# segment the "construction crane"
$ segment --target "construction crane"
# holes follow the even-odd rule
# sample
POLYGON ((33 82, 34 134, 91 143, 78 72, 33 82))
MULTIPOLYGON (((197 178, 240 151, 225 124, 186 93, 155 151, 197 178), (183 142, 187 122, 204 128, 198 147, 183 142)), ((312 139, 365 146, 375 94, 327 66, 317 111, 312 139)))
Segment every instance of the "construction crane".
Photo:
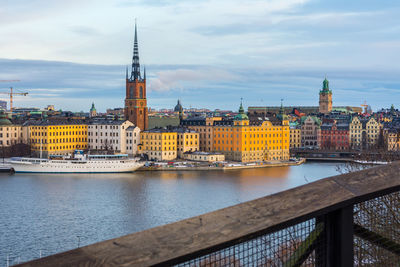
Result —
POLYGON ((0 94, 6 94, 10 96, 10 111, 12 115, 13 109, 13 95, 21 95, 25 96, 29 93, 26 92, 16 93, 13 92, 13 88, 11 86, 10 88, 10 92, 0 92, 0 94))
MULTIPOLYGON (((5 93, 0 92, 0 94, 9 94, 10 96, 10 111, 12 114, 13 100, 13 95, 23 95, 25 96, 29 93, 13 93, 13 89, 11 86, 10 91, 10 93, 7 93, 3 92, 5 93)), ((20 80, 16 79, 14 80, 0 80, 0 82, 20 82, 20 80)))

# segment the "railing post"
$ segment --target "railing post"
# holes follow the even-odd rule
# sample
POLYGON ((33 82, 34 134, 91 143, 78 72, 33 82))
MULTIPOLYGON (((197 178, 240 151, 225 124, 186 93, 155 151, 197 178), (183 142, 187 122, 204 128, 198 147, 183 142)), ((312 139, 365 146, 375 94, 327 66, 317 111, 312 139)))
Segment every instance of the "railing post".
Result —
POLYGON ((337 210, 327 214, 325 218, 326 242, 327 262, 326 266, 331 267, 335 267, 339 266, 344 267, 353 267, 354 263, 353 238, 354 240, 353 219, 353 205, 337 210))

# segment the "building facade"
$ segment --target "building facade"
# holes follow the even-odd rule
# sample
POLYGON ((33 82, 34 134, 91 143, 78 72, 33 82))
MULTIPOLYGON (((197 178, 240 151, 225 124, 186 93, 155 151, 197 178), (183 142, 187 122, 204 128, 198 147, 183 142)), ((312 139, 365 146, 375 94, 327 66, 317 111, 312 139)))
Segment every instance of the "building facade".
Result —
POLYGON ((182 121, 182 126, 186 127, 193 130, 199 134, 199 151, 210 152, 214 151, 214 124, 217 122, 222 122, 222 117, 195 117, 193 118, 189 118, 182 121))
POLYGON ((300 148, 301 146, 301 128, 297 126, 290 126, 289 133, 290 131, 290 148, 300 148))
POLYGON ((128 126, 130 127, 126 128, 126 153, 130 155, 137 155, 138 153, 138 146, 140 143, 140 128, 135 126, 128 126))
POLYGON ((198 152, 188 152, 184 153, 184 159, 195 161, 214 162, 223 161, 225 160, 225 156, 223 154, 219 153, 213 153, 197 151, 198 152))
POLYGON ((27 132, 29 136, 28 144, 31 144, 31 151, 37 156, 41 155, 45 157, 52 155, 65 155, 72 154, 77 149, 82 149, 84 150, 88 148, 88 127, 83 121, 75 120, 70 121, 66 120, 59 121, 55 120, 49 120, 47 121, 28 121, 23 124, 23 128, 27 128, 27 132))
POLYGON ((349 124, 344 122, 340 123, 333 121, 333 123, 325 123, 321 125, 321 149, 325 150, 342 151, 349 150, 350 146, 349 145, 349 124))
POLYGON ((381 132, 382 125, 373 117, 367 118, 354 117, 351 121, 350 126, 350 133, 349 131, 350 139, 350 147, 353 149, 359 149, 361 150, 377 148, 381 132))
POLYGON ((332 110, 332 92, 329 88, 329 81, 325 78, 323 82, 323 86, 319 93, 319 112, 325 114, 327 114, 331 112, 332 110))
POLYGON ((27 139, 25 138, 24 137, 22 127, 21 125, 16 125, 11 123, 11 121, 7 119, 4 113, 5 112, 0 112, 0 147, 8 147, 14 145, 23 143, 27 143, 27 139))
POLYGON ((384 129, 384 135, 387 151, 396 152, 400 151, 400 130, 391 128, 392 129, 384 129))
POLYGON ((135 23, 134 51, 133 53, 132 68, 130 76, 129 78, 128 73, 128 68, 126 71, 126 90, 125 107, 124 111, 125 115, 125 119, 131 121, 135 125, 141 129, 142 131, 148 129, 148 111, 146 93, 146 71, 144 68, 144 74, 142 79, 139 60, 138 44, 137 35, 137 28, 135 23))
POLYGON ((243 162, 262 161, 289 160, 289 143, 290 137, 288 121, 277 121, 273 124, 271 121, 267 120, 257 123, 250 123, 249 119, 245 113, 242 104, 239 110, 239 114, 235 117, 231 123, 217 120, 214 124, 214 151, 225 155, 226 159, 243 162))
POLYGON ((177 156, 180 158, 184 158, 184 153, 189 152, 194 152, 199 151, 199 135, 196 131, 184 128, 181 128, 176 130, 177 134, 177 156))
POLYGON ((314 149, 318 149, 320 146, 320 128, 321 122, 318 117, 312 116, 306 116, 308 117, 303 117, 301 121, 301 147, 314 149))
POLYGON ((133 125, 133 123, 127 120, 123 121, 115 120, 93 120, 88 123, 88 144, 90 150, 105 151, 110 151, 120 153, 127 153, 127 129, 133 125))
POLYGON ((173 160, 177 158, 177 132, 166 129, 150 129, 152 130, 141 131, 140 136, 140 140, 141 142, 139 146, 139 153, 147 155, 149 160, 155 160, 160 161, 173 160))

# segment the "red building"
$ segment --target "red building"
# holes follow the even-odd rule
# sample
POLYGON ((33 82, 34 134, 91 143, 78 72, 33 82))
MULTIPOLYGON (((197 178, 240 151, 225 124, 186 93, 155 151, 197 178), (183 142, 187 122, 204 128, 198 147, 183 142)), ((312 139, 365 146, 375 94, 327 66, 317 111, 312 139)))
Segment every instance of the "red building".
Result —
POLYGON ((143 79, 141 76, 139 60, 138 44, 137 37, 137 29, 135 25, 134 50, 132 64, 132 69, 130 77, 128 75, 128 68, 126 74, 126 89, 125 108, 124 110, 125 114, 125 118, 133 123, 143 131, 148 128, 148 111, 146 93, 146 73, 144 68, 144 74, 143 79))
POLYGON ((329 150, 338 151, 349 150, 350 146, 349 145, 349 124, 345 122, 338 122, 335 120, 330 123, 325 123, 321 125, 321 150, 329 150))

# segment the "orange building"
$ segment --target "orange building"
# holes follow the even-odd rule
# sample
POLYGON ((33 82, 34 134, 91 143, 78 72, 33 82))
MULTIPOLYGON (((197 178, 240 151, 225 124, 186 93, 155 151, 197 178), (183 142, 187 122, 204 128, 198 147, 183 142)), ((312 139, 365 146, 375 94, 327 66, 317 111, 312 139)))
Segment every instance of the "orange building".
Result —
POLYGON ((193 119, 185 120, 184 125, 197 131, 200 135, 200 150, 205 151, 217 152, 225 155, 226 159, 245 162, 258 161, 289 160, 289 142, 290 138, 289 127, 289 121, 285 120, 250 122, 241 104, 239 114, 232 120, 223 120, 219 118, 207 121, 208 118, 193 119))
POLYGON ((141 75, 140 68, 138 47, 137 34, 137 28, 135 23, 134 50, 132 64, 132 69, 130 77, 128 77, 128 67, 126 73, 126 90, 125 107, 124 111, 126 119, 134 123, 135 126, 139 127, 142 131, 148 129, 148 111, 146 95, 146 72, 144 68, 144 77, 142 79, 141 75))

